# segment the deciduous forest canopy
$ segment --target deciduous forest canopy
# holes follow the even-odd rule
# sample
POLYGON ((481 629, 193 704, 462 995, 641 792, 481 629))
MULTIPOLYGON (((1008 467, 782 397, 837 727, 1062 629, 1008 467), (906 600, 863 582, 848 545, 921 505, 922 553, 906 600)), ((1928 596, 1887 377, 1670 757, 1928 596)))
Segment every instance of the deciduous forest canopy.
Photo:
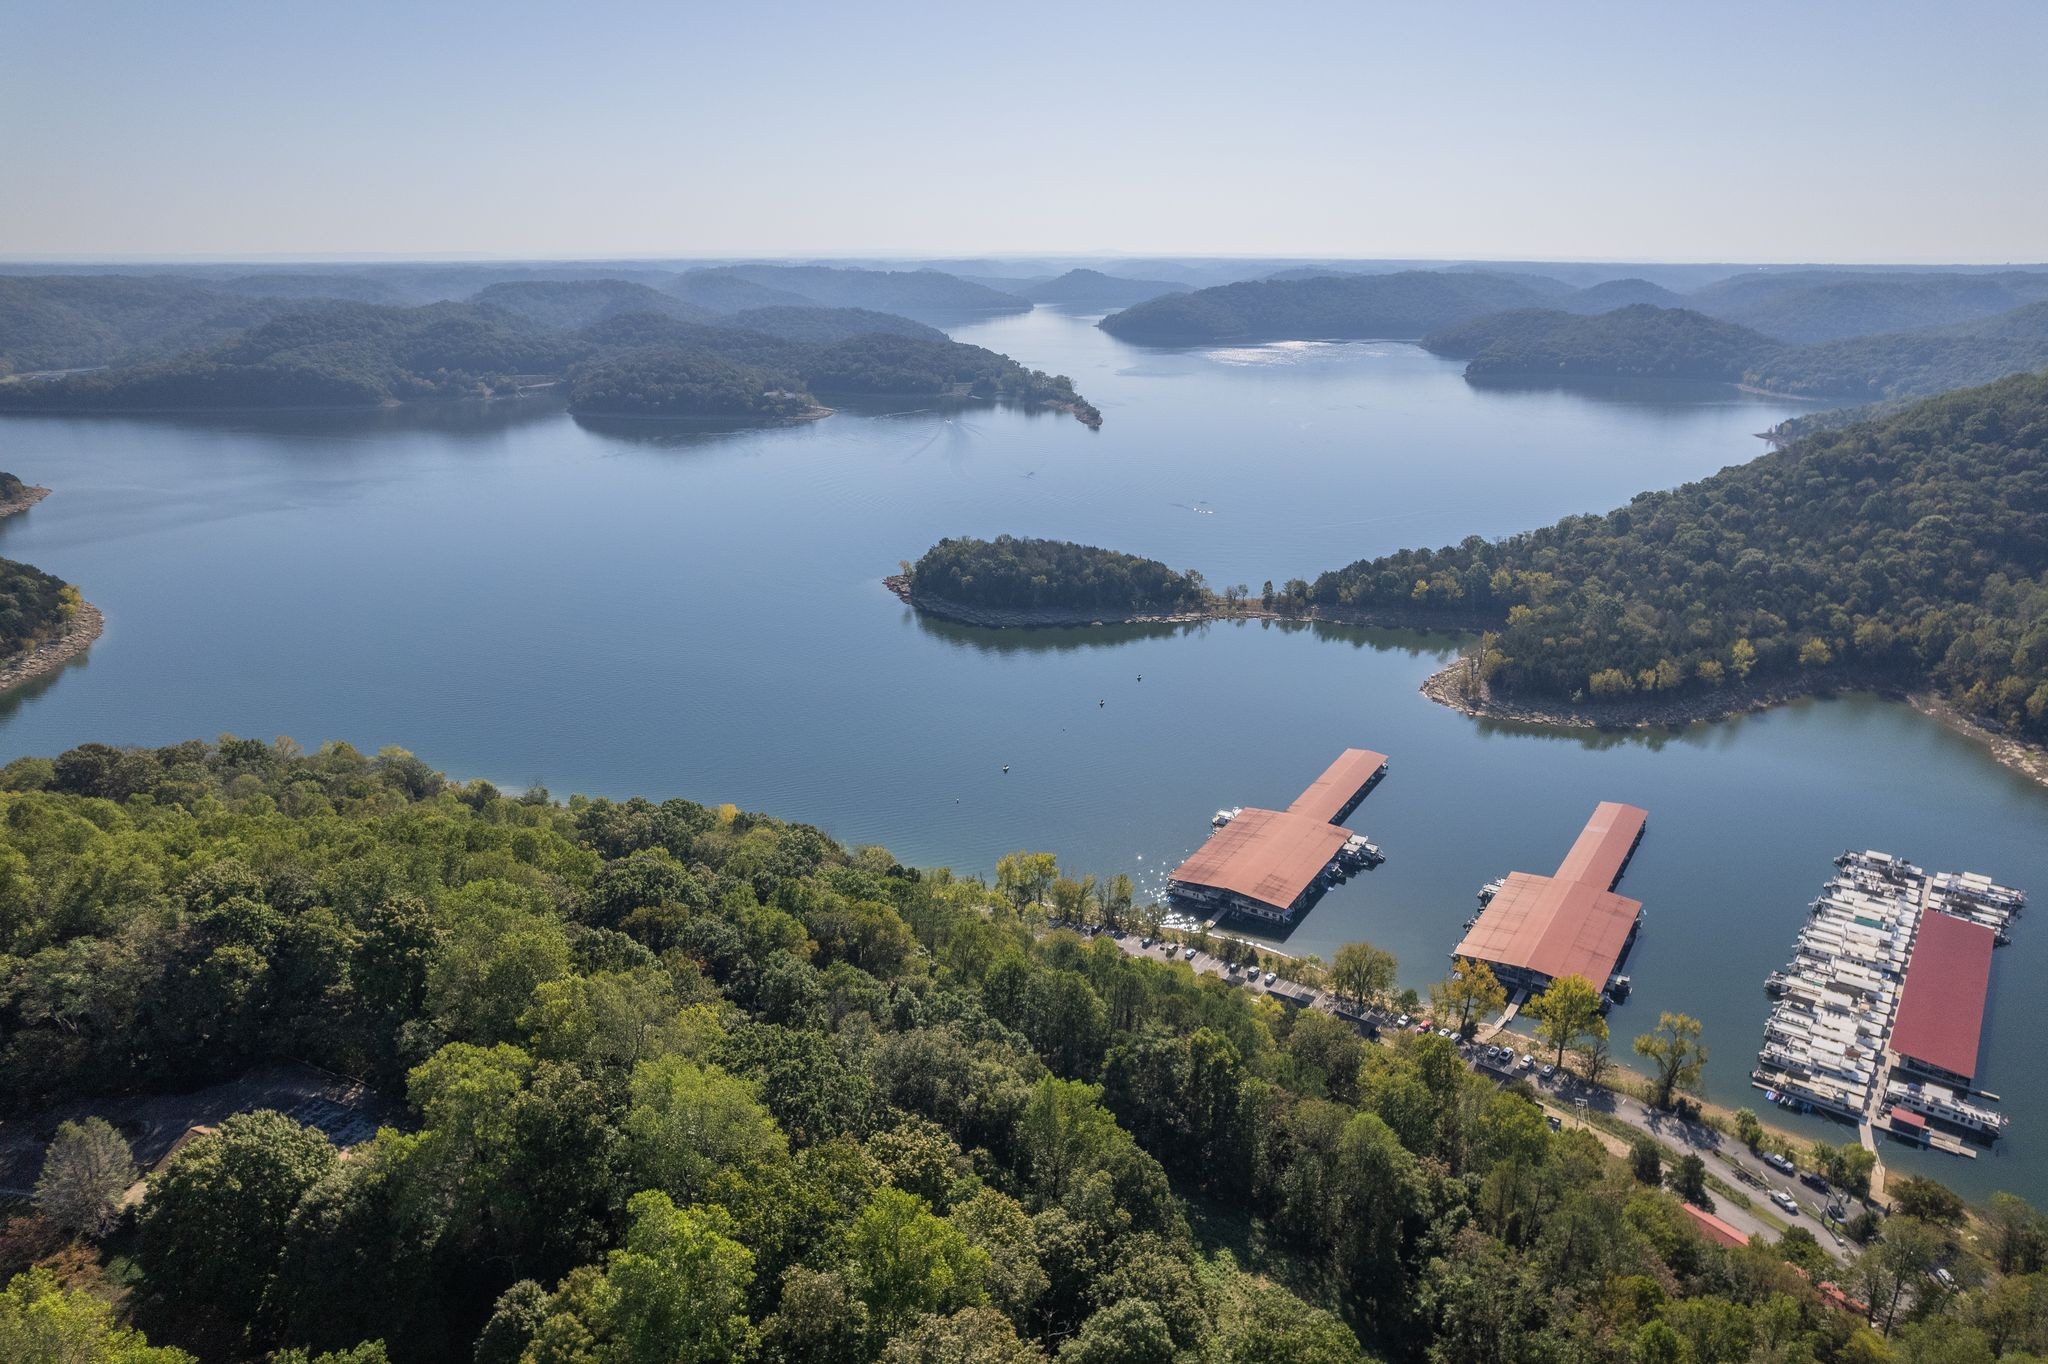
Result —
MULTIPOLYGON (((808 827, 683 800, 568 801, 448 781, 411 754, 224 740, 147 750, 89 746, 0 769, 0 850, 9 886, 0 920, 0 1093, 11 1106, 132 1086, 173 1092, 281 1054, 367 1078, 403 1106, 403 1118, 340 1159, 323 1134, 275 1111, 242 1114, 190 1139, 155 1175, 125 1254, 133 1315, 166 1354, 143 1356, 93 1299, 44 1271, 16 1278, 0 1308, 0 1337, 62 1320, 79 1343, 65 1359, 247 1359, 282 1346, 372 1360, 589 1361, 1217 1361, 1221 1364, 1690 1359, 1979 1359, 1993 1329, 2011 1361, 2045 1342, 2038 1315, 1998 1316, 2042 1264, 2038 1217, 2008 1206, 1962 1294, 1920 1297, 1895 1347, 1821 1299, 1813 1278, 1834 1272, 1810 1237, 1728 1250, 1700 1238, 1671 1194, 1641 1180, 1585 1130, 1552 1131, 1526 1090, 1480 1079, 1445 1037, 1371 1046, 1349 1025, 1069 931, 1043 931, 1046 910, 1128 918, 1129 886, 1071 878, 1043 853, 1006 858, 997 886, 904 867, 880 847, 844 849, 808 827)), ((1866 1296, 1964 1251, 1953 1226, 1897 1214, 1853 1286, 1866 1296)), ((1383 990, 1388 971, 1343 973, 1342 989, 1383 990)))
POLYGON ((1775 393, 1856 402, 1925 396, 2048 366, 2048 303, 2039 303, 1949 326, 1790 346, 1743 326, 1687 309, 1638 304, 1587 317, 1552 309, 1509 311, 1432 332, 1420 344, 1437 354, 1470 360, 1465 373, 1472 378, 1669 378, 1743 383, 1775 393))
POLYGON ((1059 609, 1131 614, 1166 614, 1204 606, 1209 596, 1199 572, 1175 572, 1159 561, 1072 542, 1001 535, 992 540, 961 538, 940 540, 913 565, 912 580, 914 593, 972 607, 1012 610, 1059 609))
MULTIPOLYGON (((468 301, 405 305, 322 299, 246 299, 188 281, 0 277, 0 325, 0 356, 30 377, 0 384, 0 412, 359 406, 419 399, 498 395, 568 379, 572 406, 593 413, 754 419, 786 416, 814 405, 814 393, 947 395, 1068 408, 1092 423, 1100 419, 1064 379, 1038 373, 983 348, 958 344, 930 325, 862 307, 828 306, 742 278, 722 299, 747 305, 728 314, 639 282, 619 279, 517 280, 489 284, 468 301), (82 367, 83 373, 31 373, 82 367)), ((818 269, 789 271, 794 281, 835 297, 977 298, 992 291, 935 273, 818 269)))
POLYGON ((1499 633, 1489 636, 1483 665, 1492 685, 1510 694, 1576 698, 1708 690, 1744 681, 1797 680, 1802 686, 1873 677, 1936 687, 1969 714, 2037 739, 2048 739, 2048 375, 2021 376, 1919 402, 1893 415, 1807 436, 1785 449, 1672 491, 1645 493, 1608 514, 1579 516, 1496 543, 1475 537, 1444 549, 1403 551, 1322 575, 1313 587, 1317 601, 1342 608, 1410 604, 1463 611, 1499 633))

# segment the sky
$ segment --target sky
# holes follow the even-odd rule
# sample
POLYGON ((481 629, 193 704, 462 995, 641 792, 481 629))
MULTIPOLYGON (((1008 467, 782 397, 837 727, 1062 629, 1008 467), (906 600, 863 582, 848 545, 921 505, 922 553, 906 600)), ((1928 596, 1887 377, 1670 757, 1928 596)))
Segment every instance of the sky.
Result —
POLYGON ((2007 3, 1435 3, 1089 4, 733 3, 224 0, 0 0, 0 256, 39 258, 438 256, 518 257, 1089 254, 1977 263, 2048 260, 2048 3, 2007 3))

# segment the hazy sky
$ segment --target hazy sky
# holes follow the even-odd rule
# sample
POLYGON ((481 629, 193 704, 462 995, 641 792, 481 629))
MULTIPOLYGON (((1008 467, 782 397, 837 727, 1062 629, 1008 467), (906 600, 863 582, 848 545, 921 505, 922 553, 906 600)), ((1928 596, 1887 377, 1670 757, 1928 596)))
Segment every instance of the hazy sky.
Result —
POLYGON ((2048 3, 1581 3, 1081 4, 465 3, 283 0, 0 0, 0 255, 468 253, 508 256, 1046 252, 1738 260, 2043 261, 2048 253, 2048 3))

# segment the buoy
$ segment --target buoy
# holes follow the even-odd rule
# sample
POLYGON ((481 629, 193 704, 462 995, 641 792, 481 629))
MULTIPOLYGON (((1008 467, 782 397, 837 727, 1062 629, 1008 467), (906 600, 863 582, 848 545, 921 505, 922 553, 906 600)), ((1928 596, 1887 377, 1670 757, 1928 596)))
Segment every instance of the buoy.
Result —
POLYGON ((1010 769, 1008 764, 1004 764, 1002 767, 1002 772, 1007 773, 1010 769))

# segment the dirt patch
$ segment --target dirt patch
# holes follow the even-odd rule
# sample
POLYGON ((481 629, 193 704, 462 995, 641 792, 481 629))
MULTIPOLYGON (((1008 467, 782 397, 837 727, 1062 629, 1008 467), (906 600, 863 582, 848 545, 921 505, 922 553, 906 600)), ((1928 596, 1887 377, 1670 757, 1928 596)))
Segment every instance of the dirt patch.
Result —
POLYGON ((118 1095, 68 1101, 0 1121, 0 1195, 28 1196, 40 1172, 44 1153, 59 1124, 97 1115, 114 1125, 128 1139, 138 1166, 146 1171, 164 1158, 193 1126, 216 1125, 234 1114, 272 1108, 322 1132, 339 1148, 365 1141, 391 1116, 390 1106, 363 1083, 298 1063, 280 1062, 257 1067, 235 1080, 178 1095, 118 1095))

